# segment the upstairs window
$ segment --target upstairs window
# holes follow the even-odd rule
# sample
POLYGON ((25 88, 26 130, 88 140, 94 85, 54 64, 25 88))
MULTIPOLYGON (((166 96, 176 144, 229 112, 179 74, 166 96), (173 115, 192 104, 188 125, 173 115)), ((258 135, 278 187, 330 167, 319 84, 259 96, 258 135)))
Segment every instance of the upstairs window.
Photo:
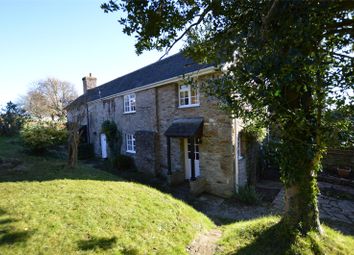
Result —
POLYGON ((135 94, 129 94, 124 96, 124 113, 132 113, 136 112, 136 98, 135 94))
POLYGON ((136 153, 136 149, 135 136, 131 134, 127 134, 125 135, 126 141, 126 152, 132 153, 136 153))
POLYGON ((179 85, 179 105, 182 109, 184 107, 199 106, 199 89, 195 86, 183 84, 184 85, 179 85))

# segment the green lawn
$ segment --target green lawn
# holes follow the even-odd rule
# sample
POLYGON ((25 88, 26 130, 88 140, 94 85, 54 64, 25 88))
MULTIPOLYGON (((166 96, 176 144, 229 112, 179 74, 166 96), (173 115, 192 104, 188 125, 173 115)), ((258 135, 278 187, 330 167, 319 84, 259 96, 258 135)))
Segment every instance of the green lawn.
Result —
MULTIPOLYGON (((31 156, 25 153, 17 139, 0 138, 0 159, 17 158, 24 162, 24 172, 11 172, 0 170, 0 254, 145 254, 186 254, 186 246, 200 233, 216 227, 209 218, 193 209, 187 204, 157 190, 140 184, 126 181, 108 173, 83 165, 74 170, 66 168, 64 160, 41 156, 31 156)), ((219 242, 218 254, 263 254, 354 254, 354 238, 343 235, 324 226, 326 235, 321 238, 314 234, 305 238, 298 235, 291 236, 284 230, 277 217, 266 217, 250 221, 238 222, 220 227, 224 234, 219 242)))
POLYGON ((213 227, 213 223, 206 217, 186 204, 156 190, 146 186, 122 180, 108 173, 83 166, 78 169, 72 170, 66 168, 64 162, 50 158, 46 159, 33 156, 27 156, 21 152, 21 148, 16 142, 12 143, 3 139, 0 142, 0 157, 5 158, 9 156, 20 158, 24 160, 29 172, 18 174, 9 173, 0 175, 0 254, 90 254, 94 253, 115 254, 186 254, 186 247, 200 231, 213 227))
POLYGON ((301 254, 307 254, 311 255, 324 254, 328 255, 333 254, 338 254, 349 255, 354 254, 354 238, 351 236, 346 236, 323 225, 324 233, 321 237, 314 233, 310 233, 308 236, 304 237, 299 234, 290 234, 279 221, 280 217, 272 217, 265 217, 249 221, 239 222, 228 225, 222 227, 224 233, 222 238, 219 242, 219 248, 218 255, 230 255, 234 254, 243 255, 263 255, 268 254, 277 255, 292 254, 290 255, 301 254))

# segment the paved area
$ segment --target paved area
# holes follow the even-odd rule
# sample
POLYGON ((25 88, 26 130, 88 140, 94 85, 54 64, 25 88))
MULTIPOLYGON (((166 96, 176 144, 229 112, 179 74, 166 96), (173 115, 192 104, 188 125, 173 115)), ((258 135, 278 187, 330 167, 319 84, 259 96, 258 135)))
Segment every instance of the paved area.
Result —
MULTIPOLYGON (((339 185, 322 182, 319 182, 319 186, 321 193, 318 199, 319 202, 320 218, 324 221, 329 225, 345 233, 354 235, 354 188, 346 186, 339 185)), ((284 189, 282 189, 277 196, 273 202, 274 208, 280 212, 283 210, 284 202, 284 189)))
POLYGON ((210 218, 218 225, 222 225, 226 223, 238 221, 243 220, 248 220, 257 218, 271 214, 273 210, 274 211, 270 204, 266 204, 256 206, 254 205, 250 206, 244 205, 240 203, 234 199, 224 199, 213 195, 207 194, 203 194, 189 202, 193 207, 207 215, 210 218))

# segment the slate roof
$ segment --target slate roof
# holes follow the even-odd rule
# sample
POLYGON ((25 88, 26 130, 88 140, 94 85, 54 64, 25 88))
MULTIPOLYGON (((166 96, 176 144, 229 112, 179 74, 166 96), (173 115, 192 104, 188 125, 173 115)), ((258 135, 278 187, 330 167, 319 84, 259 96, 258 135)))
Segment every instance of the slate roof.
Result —
POLYGON ((191 59, 186 57, 181 53, 179 53, 144 67, 128 74, 120 77, 97 87, 89 90, 86 94, 82 95, 69 104, 66 108, 70 108, 81 103, 93 101, 97 99, 102 98, 129 90, 137 88, 182 75, 213 66, 213 64, 198 64, 191 59))
POLYGON ((201 137, 202 135, 203 124, 203 120, 202 116, 197 118, 187 118, 175 119, 172 123, 168 128, 164 134, 168 137, 182 137, 186 138, 191 137, 201 137))

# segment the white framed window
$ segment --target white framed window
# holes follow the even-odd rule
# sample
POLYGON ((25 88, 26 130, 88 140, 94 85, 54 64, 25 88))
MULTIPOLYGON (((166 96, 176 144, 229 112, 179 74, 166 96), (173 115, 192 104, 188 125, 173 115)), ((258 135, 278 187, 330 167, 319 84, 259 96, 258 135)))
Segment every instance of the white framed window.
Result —
POLYGON ((179 107, 183 108, 184 107, 198 106, 200 105, 199 98, 199 91, 198 87, 186 84, 182 84, 180 85, 179 86, 179 107))
POLYGON ((131 134, 127 134, 125 135, 126 145, 126 152, 132 153, 136 153, 136 147, 135 136, 131 134))
POLYGON ((136 112, 136 98, 135 94, 129 94, 124 96, 124 113, 132 113, 136 112))

